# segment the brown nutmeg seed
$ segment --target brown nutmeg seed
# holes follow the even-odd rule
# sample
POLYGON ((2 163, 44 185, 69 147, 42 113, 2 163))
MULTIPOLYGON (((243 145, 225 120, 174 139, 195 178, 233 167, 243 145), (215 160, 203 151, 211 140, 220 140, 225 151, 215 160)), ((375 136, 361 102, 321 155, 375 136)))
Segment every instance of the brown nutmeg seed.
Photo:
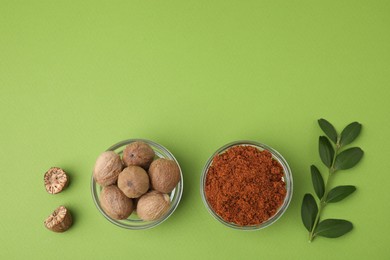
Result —
POLYGON ((162 217, 169 210, 170 206, 170 199, 168 195, 161 193, 157 191, 152 191, 142 195, 137 204, 137 214, 142 220, 149 221, 156 220, 162 217))
POLYGON ((129 166, 120 173, 118 177, 118 187, 127 197, 132 198, 137 198, 144 194, 148 191, 149 187, 149 178, 146 171, 142 168, 137 166, 129 166))
POLYGON ((72 217, 70 213, 64 206, 59 206, 44 222, 45 227, 52 231, 57 232, 63 232, 67 230, 71 227, 72 223, 72 217))
POLYGON ((51 167, 44 175, 44 183, 46 191, 51 194, 56 194, 60 192, 67 186, 68 182, 68 177, 63 169, 56 167, 51 167))
POLYGON ((103 188, 100 194, 100 203, 105 213, 109 216, 114 219, 120 220, 128 218, 131 214, 133 210, 133 204, 132 200, 124 195, 117 186, 111 185, 103 188))
POLYGON ((119 155, 113 151, 106 151, 101 154, 97 159, 95 165, 93 173, 94 180, 101 186, 107 186, 115 183, 117 180, 119 174, 122 170, 123 167, 121 159, 119 155))
POLYGON ((181 176, 180 175, 180 169, 176 162, 172 160, 160 158, 152 162, 149 169, 149 173, 151 185, 153 189, 163 193, 170 193, 176 186, 180 180, 181 176))
POLYGON ((135 166, 139 166, 145 169, 148 169, 153 160, 155 155, 154 151, 147 143, 140 141, 136 141, 126 146, 123 152, 123 161, 126 166, 134 165, 135 166))

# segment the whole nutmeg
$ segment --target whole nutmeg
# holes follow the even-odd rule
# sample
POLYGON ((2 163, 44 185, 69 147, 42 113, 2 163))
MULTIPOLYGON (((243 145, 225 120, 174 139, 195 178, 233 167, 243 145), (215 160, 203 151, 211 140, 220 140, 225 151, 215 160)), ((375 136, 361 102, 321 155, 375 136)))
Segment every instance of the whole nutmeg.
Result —
POLYGON ((69 211, 63 206, 61 206, 54 210, 54 211, 44 222, 45 227, 50 230, 56 232, 63 232, 67 230, 71 227, 72 223, 72 217, 69 211))
POLYGON ((99 185, 103 186, 107 186, 116 183, 119 173, 121 172, 123 167, 121 159, 119 155, 113 151, 106 151, 101 154, 97 159, 94 167, 93 176, 95 180, 99 185))
POLYGON ((180 169, 176 162, 172 160, 160 158, 152 162, 149 169, 149 174, 152 188, 160 192, 165 193, 170 193, 176 186, 180 180, 181 176, 180 175, 180 169))
POLYGON ((131 214, 133 210, 133 204, 132 200, 124 195, 117 186, 111 185, 103 188, 100 194, 100 203, 105 213, 109 216, 114 219, 120 220, 128 218, 131 214))
POLYGON ((123 152, 123 161, 126 166, 134 165, 135 166, 139 166, 145 169, 148 169, 154 158, 155 154, 153 150, 149 145, 144 142, 140 141, 136 141, 136 142, 131 143, 126 146, 123 152))
POLYGON ((118 177, 118 187, 127 197, 132 198, 137 198, 144 194, 148 191, 149 187, 149 178, 146 171, 142 168, 137 166, 129 166, 120 173, 118 177))
POLYGON ((157 191, 152 191, 147 193, 140 197, 137 204, 137 213, 138 217, 145 221, 149 221, 156 220, 160 218, 169 210, 170 206, 170 199, 168 195, 161 193, 157 191))

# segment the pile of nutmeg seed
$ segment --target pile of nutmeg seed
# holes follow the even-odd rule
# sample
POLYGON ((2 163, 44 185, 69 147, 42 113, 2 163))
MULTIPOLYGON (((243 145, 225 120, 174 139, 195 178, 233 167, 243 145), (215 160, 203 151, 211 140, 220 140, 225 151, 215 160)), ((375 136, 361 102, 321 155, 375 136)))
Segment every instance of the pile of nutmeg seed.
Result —
POLYGON ((123 151, 122 157, 113 151, 108 151, 104 152, 97 158, 93 173, 93 177, 96 183, 103 187, 100 196, 100 204, 105 213, 111 218, 119 220, 126 219, 135 211, 139 218, 146 221, 156 220, 164 216, 170 207, 170 198, 168 194, 174 189, 181 179, 180 169, 176 162, 172 160, 161 158, 155 159, 155 152, 147 143, 140 141, 136 141, 127 145, 123 151))

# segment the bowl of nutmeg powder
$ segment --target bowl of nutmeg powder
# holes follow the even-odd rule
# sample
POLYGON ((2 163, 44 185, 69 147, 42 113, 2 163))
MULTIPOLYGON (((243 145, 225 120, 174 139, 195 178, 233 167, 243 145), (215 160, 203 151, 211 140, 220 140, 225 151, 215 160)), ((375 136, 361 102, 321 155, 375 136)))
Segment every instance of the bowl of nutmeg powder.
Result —
POLYGON ((206 207, 212 216, 219 221, 229 227, 242 230, 256 230, 264 228, 272 224, 281 217, 286 210, 291 200, 293 189, 293 181, 290 167, 282 155, 272 148, 264 144, 252 141, 237 141, 227 144, 220 148, 210 157, 205 166, 201 178, 201 193, 202 199, 206 207))

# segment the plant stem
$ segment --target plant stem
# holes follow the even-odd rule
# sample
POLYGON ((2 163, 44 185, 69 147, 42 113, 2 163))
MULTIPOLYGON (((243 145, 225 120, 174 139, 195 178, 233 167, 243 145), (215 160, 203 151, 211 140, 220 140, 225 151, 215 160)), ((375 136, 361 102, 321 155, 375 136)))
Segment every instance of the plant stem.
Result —
POLYGON ((309 232, 309 242, 310 242, 314 239, 315 235, 315 231, 320 219, 321 214, 327 203, 326 204, 326 199, 331 185, 330 185, 333 174, 336 170, 334 169, 334 165, 336 157, 340 148, 339 142, 337 142, 335 152, 333 157, 331 166, 329 169, 329 174, 325 185, 325 189, 324 194, 321 199, 319 205, 318 212, 313 226, 311 232, 309 232))

